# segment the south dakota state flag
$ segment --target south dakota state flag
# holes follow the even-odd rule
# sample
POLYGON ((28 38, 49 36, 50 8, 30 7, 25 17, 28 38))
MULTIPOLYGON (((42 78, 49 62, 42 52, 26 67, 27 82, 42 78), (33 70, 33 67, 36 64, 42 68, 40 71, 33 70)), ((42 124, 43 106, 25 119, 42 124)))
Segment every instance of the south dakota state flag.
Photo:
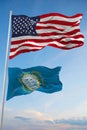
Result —
POLYGON ((43 66, 35 66, 37 67, 26 68, 28 69, 13 68, 9 68, 8 71, 8 83, 7 100, 8 100, 13 97, 16 96, 18 96, 22 95, 29 94, 36 90, 37 91, 39 91, 47 93, 51 93, 59 91, 62 89, 62 84, 60 80, 59 79, 59 72, 61 68, 62 67, 57 67, 53 69, 48 68, 43 66))

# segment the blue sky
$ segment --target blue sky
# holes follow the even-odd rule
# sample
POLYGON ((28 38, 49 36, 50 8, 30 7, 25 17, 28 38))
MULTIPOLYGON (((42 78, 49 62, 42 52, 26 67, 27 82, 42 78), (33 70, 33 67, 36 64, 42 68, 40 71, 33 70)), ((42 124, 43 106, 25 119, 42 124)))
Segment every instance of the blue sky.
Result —
MULTIPOLYGON (((87 25, 87 1, 85 0, 74 0, 76 1, 68 0, 31 0, 20 0, 22 1, 14 0, 0 0, 0 58, 0 112, 1 110, 1 100, 2 94, 3 78, 4 68, 6 49, 6 45, 7 39, 9 16, 10 10, 12 10, 13 14, 17 15, 22 14, 30 16, 35 16, 43 14, 52 12, 61 13, 65 15, 71 16, 78 13, 82 13, 83 17, 81 21, 80 28, 85 37, 84 42, 84 46, 74 49, 67 51, 50 47, 47 47, 40 51, 27 53, 19 55, 13 59, 8 61, 8 66, 11 67, 15 67, 26 68, 41 65, 46 66, 50 68, 53 68, 57 66, 62 66, 62 68, 60 72, 60 79, 63 84, 63 88, 61 92, 51 94, 51 95, 39 92, 33 92, 32 94, 24 96, 15 97, 8 101, 5 101, 5 108, 4 115, 3 130, 49 130, 47 129, 54 130, 87 130, 87 78, 86 80, 87 74, 87 25)), ((8 85, 8 81, 6 87, 6 89, 8 85)))

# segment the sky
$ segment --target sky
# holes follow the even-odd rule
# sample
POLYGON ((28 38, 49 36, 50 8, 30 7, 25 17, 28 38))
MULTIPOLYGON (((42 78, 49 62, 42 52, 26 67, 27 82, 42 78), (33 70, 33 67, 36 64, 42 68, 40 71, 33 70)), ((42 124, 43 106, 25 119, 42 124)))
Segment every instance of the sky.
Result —
MULTIPOLYGON (((15 97, 7 101, 5 101, 4 114, 3 126, 3 130, 49 130, 47 129, 54 130, 87 130, 87 78, 86 80, 87 74, 87 25, 87 0, 51 0, 20 0, 22 1, 14 0, 0 0, 0 58, 0 115, 2 106, 1 102, 2 98, 3 82, 4 73, 4 69, 6 53, 6 47, 7 41, 8 33, 9 15, 11 10, 13 15, 19 15, 21 14, 30 16, 30 17, 53 12, 60 13, 65 15, 70 16, 74 15, 78 13, 82 13, 83 15, 80 25, 80 29, 84 36, 84 45, 81 47, 67 51, 51 47, 47 47, 41 50, 36 52, 32 52, 21 54, 11 60, 8 60, 8 67, 13 67, 26 68, 43 65, 44 66, 51 68, 58 67, 56 66, 60 66, 62 67, 59 75, 60 77, 61 82, 63 83, 63 87, 62 91, 56 93, 50 94, 43 93, 35 91, 31 94, 22 96, 15 97)), ((6 90, 7 92, 8 82, 8 77, 7 75, 6 90)), ((10 42, 9 44, 9 49, 10 47, 10 42)), ((10 34, 10 38, 11 40, 11 36, 10 34)))

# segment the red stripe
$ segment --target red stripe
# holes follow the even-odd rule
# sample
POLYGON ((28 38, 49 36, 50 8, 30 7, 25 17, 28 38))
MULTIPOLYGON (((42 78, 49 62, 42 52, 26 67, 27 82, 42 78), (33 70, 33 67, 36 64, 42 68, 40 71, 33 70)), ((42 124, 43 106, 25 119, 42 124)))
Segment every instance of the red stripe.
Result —
MULTIPOLYGON (((19 47, 21 46, 22 43, 24 43, 25 46, 29 45, 31 47, 31 46, 34 47, 38 45, 33 45, 32 43, 29 43, 29 42, 35 42, 35 43, 39 43, 40 44, 39 42, 44 42, 44 41, 47 41, 44 39, 43 40, 40 40, 41 39, 19 40, 19 41, 13 41, 11 42, 12 45, 16 45, 19 44, 20 45, 19 47), (25 42, 25 43, 24 43, 25 42), (27 43, 28 42, 28 43, 27 43)), ((46 39, 51 41, 50 39, 46 39)), ((40 46, 40 45, 39 46, 40 46)))
MULTIPOLYGON (((66 38, 61 38, 61 40, 57 39, 53 40, 55 39, 50 39, 52 40, 48 39, 49 44, 47 45, 54 45, 58 47, 55 43, 51 44, 51 42, 56 41, 54 42, 59 42, 64 45, 66 45, 70 43, 71 44, 77 44, 81 46, 82 44, 83 46, 83 42, 79 40, 79 41, 75 39, 73 40, 68 41, 64 41, 62 40, 66 38)), ((19 48, 24 47, 22 46, 33 47, 39 47, 44 48, 46 46, 41 46, 41 43, 40 46, 38 46, 30 44, 25 44, 23 45, 19 44, 21 45, 16 48, 11 48, 10 52, 14 52, 15 51, 19 48)), ((34 48, 33 50, 35 50, 34 48)), ((44 40, 44 42, 45 42, 45 41, 44 40)), ((46 42, 47 42, 47 41, 46 40, 46 42)), ((30 50, 31 50, 31 49, 30 48, 30 50)), ((37 48, 37 50, 38 50, 38 49, 37 48)))
POLYGON ((33 45, 32 43, 28 44, 30 43, 27 44, 26 42, 32 42, 39 43, 39 47, 41 44, 40 43, 50 42, 54 41, 58 41, 58 42, 65 38, 76 38, 76 39, 80 38, 84 38, 85 37, 81 34, 73 36, 69 35, 64 35, 66 36, 62 35, 64 36, 60 38, 54 38, 56 39, 50 38, 45 39, 43 38, 44 39, 39 39, 39 36, 38 39, 31 39, 27 40, 29 39, 25 40, 27 39, 23 40, 14 41, 13 40, 11 44, 14 45, 20 44, 19 48, 21 45, 21 44, 25 42, 24 46, 25 45, 28 45, 34 47, 38 45, 33 45))
MULTIPOLYGON (((11 59, 18 55, 22 53, 31 52, 31 50, 26 49, 22 50, 20 50, 15 54, 8 57, 11 59)), ((32 48, 32 51, 37 51, 37 49, 35 49, 33 50, 32 48)), ((12 52, 12 48, 11 51, 9 52, 12 52)))
POLYGON ((70 43, 71 44, 76 44, 77 46, 77 44, 81 46, 82 44, 83 46, 83 42, 81 41, 72 40, 70 41, 66 42, 68 41, 61 41, 61 44, 66 45, 70 43))
POLYGON ((77 21, 75 22, 62 21, 58 20, 48 20, 43 22, 39 22, 37 23, 44 24, 50 24, 48 23, 52 24, 63 25, 71 26, 77 23, 77 21))
MULTIPOLYGON (((57 27, 54 27, 56 26, 51 24, 51 26, 47 25, 47 26, 42 25, 44 26, 36 25, 36 30, 45 29, 54 29, 62 31, 66 30, 65 29, 65 28, 61 26, 61 28, 57 27)), ((73 25, 72 26, 71 28, 79 26, 79 23, 76 23, 73 25)), ((45 23, 45 25, 46 25, 46 24, 45 23)))
MULTIPOLYGON (((79 47, 83 45, 83 42, 77 42, 80 44, 76 44, 76 46, 68 48, 67 46, 63 47, 60 46, 55 44, 49 44, 49 46, 62 49, 67 50, 69 50, 73 48, 79 47)), ((25 50, 19 50, 15 55, 11 55, 9 58, 11 59, 18 55, 19 54, 27 52, 30 52, 31 50, 23 49, 25 50)), ((15 49, 16 50, 11 49, 10 52, 15 52, 17 50, 15 49)), ((31 49, 33 50, 31 51, 36 51, 40 49, 31 49)), ((40 48, 43 49, 45 47, 40 48)), ((66 43, 67 43, 67 42, 66 41, 66 43)), ((64 44, 64 43, 63 42, 63 44, 64 44)))
MULTIPOLYGON (((44 46, 37 46, 30 44, 25 44, 23 45, 19 44, 21 45, 15 48, 11 48, 10 51, 13 52, 19 48, 23 47, 27 47, 25 46, 30 47, 39 47, 44 48, 44 46)), ((31 49, 30 48, 30 50, 31 50, 31 49)), ((35 49, 34 48, 34 50, 35 50, 35 49)))
MULTIPOLYGON (((39 50, 45 48, 41 46, 41 48, 39 49, 32 49, 32 50, 28 48, 28 49, 19 50, 17 53, 24 50, 30 51, 34 51, 39 50)), ((19 49, 17 48, 13 48, 9 51, 12 52, 14 52, 19 49)))
POLYGON ((36 30, 45 29, 55 29, 60 31, 64 31, 64 29, 62 28, 58 28, 54 26, 46 26, 48 27, 42 26, 38 26, 37 24, 36 29, 36 30))
POLYGON ((76 39, 80 38, 84 38, 84 35, 80 34, 76 35, 71 37, 73 38, 77 38, 76 39))
POLYGON ((74 18, 79 17, 84 15, 80 13, 73 16, 68 16, 58 13, 47 13, 49 14, 44 14, 39 17, 41 18, 45 18, 51 16, 58 16, 66 18, 74 18))
POLYGON ((69 50, 73 48, 79 47, 83 45, 83 42, 82 44, 78 45, 80 44, 75 44, 77 45, 69 48, 67 46, 63 47, 62 46, 58 46, 55 44, 49 44, 49 46, 56 48, 62 49, 65 50, 69 50))
MULTIPOLYGON (((74 48, 79 47, 83 45, 83 43, 81 44, 79 46, 79 44, 73 47, 69 48, 58 46, 54 44, 49 44, 49 46, 61 49, 65 50, 69 50, 74 48)), ((21 50, 19 51, 15 54, 8 57, 11 59, 20 54, 27 52, 31 52, 31 49, 30 51, 28 50, 21 50)), ((32 48, 32 51, 37 51, 39 49, 33 50, 32 48)), ((12 52, 11 49, 10 52, 12 52)), ((43 49, 43 48, 42 47, 42 49, 43 49)))
POLYGON ((76 29, 72 31, 71 31, 64 33, 66 32, 62 33, 57 32, 59 33, 56 32, 52 32, 48 33, 49 32, 45 33, 40 33, 39 36, 51 36, 62 35, 66 35, 68 37, 70 35, 72 35, 77 33, 81 30, 80 29, 76 29))
MULTIPOLYGON (((50 43, 48 46, 54 47, 67 50, 74 48, 79 47, 83 45, 83 42, 76 41, 74 40, 75 41, 63 42, 60 43, 67 45, 69 43, 73 43, 71 44, 76 43, 76 46, 68 48, 67 46, 63 47, 59 46, 60 45, 52 44, 50 43)), ((23 50, 19 50, 14 56, 10 56, 10 60, 11 59, 19 54, 32 51, 36 51, 40 49, 36 49, 28 50, 30 49, 25 49, 23 50)), ((17 50, 18 49, 11 49, 10 52, 13 52, 17 50)), ((41 47, 42 50, 44 47, 41 47)))

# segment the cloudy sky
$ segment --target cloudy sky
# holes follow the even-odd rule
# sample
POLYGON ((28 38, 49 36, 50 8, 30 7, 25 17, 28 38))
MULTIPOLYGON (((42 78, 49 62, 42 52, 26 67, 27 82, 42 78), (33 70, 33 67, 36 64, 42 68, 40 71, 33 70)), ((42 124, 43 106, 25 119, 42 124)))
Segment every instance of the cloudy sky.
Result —
MULTIPOLYGON (((47 129, 54 130, 87 130, 87 78, 86 80, 87 74, 87 19, 87 1, 85 0, 72 0, 36 0, 20 0, 22 1, 14 0, 0 0, 0 58, 0 113, 1 115, 2 104, 1 104, 3 84, 4 68, 6 51, 6 47, 8 31, 9 15, 11 9, 14 15, 19 15, 21 14, 30 16, 30 17, 48 13, 53 12, 60 13, 65 15, 70 16, 74 15, 78 13, 82 13, 83 17, 81 21, 80 26, 81 31, 84 35, 84 45, 81 47, 67 51, 50 47, 47 47, 42 50, 36 52, 32 52, 19 55, 11 60, 8 61, 8 67, 13 67, 26 68, 41 65, 51 68, 53 68, 57 66, 61 66, 62 67, 60 73, 60 79, 63 84, 63 88, 62 91, 55 93, 49 95, 49 94, 42 93, 40 92, 36 92, 36 91, 31 94, 25 96, 21 96, 15 97, 7 101, 5 101, 4 116, 3 125, 3 130, 49 130, 47 129)), ((6 90, 7 92, 8 82, 8 78, 7 76, 6 90)))

